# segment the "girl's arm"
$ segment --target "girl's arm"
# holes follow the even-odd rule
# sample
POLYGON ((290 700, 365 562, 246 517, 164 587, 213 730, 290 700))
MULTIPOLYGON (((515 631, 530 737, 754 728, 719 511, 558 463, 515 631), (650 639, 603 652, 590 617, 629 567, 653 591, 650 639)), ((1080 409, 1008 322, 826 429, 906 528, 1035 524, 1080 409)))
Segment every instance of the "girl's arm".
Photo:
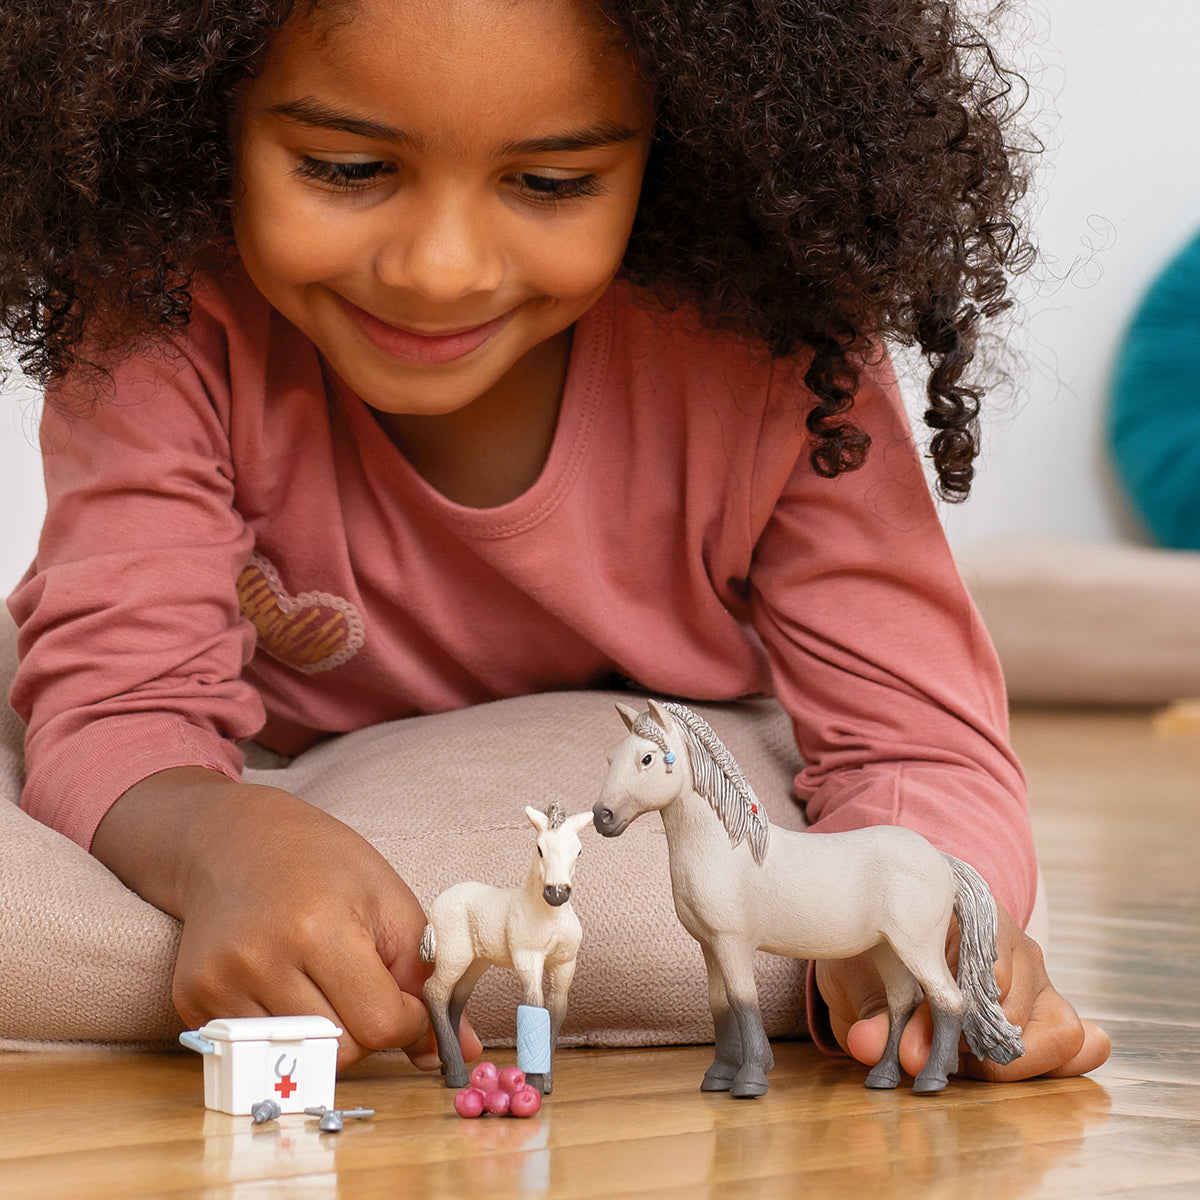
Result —
MULTIPOLYGON (((42 428, 49 508, 36 563, 9 602, 20 627, 20 664, 12 701, 28 724, 26 809, 92 851, 130 887, 184 923, 173 997, 184 1019, 311 1011, 331 1015, 344 1029, 343 1062, 377 1045, 404 1045, 420 1056, 428 1050, 416 950, 425 920, 408 887, 355 831, 287 793, 239 782, 238 739, 253 736, 263 724, 264 706, 241 672, 254 647, 254 628, 240 616, 235 583, 254 541, 237 505, 237 470, 230 453, 229 353, 223 329, 200 308, 179 351, 135 355, 116 369, 112 391, 91 413, 68 419, 55 408, 80 399, 62 391, 51 397, 42 428)), ((242 329, 245 339, 267 345, 266 329, 242 329)))
POLYGON ((853 414, 873 439, 865 467, 830 480, 816 476, 804 457, 776 487, 754 557, 751 600, 753 623, 765 643, 779 700, 791 716, 804 767, 796 779, 797 790, 813 829, 824 832, 890 823, 908 826, 980 870, 1000 901, 1023 926, 1033 909, 1037 872, 1023 772, 1010 745, 1004 681, 988 635, 959 577, 923 475, 894 379, 886 362, 864 376, 853 414))
MULTIPOLYGON (((888 823, 907 826, 981 870, 1004 910, 998 972, 1009 1018, 1025 1026, 1027 1055, 1005 1071, 1005 1076, 1091 1069, 1107 1055, 1106 1039, 1083 1024, 1049 982, 1038 946, 1022 932, 1033 908, 1037 874, 1023 773, 1009 743, 1004 683, 989 638, 961 582, 933 507, 890 368, 886 363, 865 375, 853 414, 873 437, 867 466, 832 480, 817 478, 804 461, 776 492, 756 550, 751 599, 754 621, 771 658, 779 699, 792 716, 804 767, 796 784, 815 832, 888 823)), ((884 1047, 881 984, 868 961, 820 962, 810 977, 829 1009, 829 1030, 842 1047, 873 1063, 884 1047)), ((924 1015, 910 1023, 905 1062, 910 1067, 928 1051, 928 1021, 924 1015)))
POLYGON ((215 771, 184 767, 162 771, 132 787, 105 813, 92 844, 92 852, 136 893, 184 922, 172 987, 174 1003, 184 1021, 194 1028, 215 1017, 304 1013, 326 1015, 343 1028, 338 1061, 347 1064, 374 1049, 402 1046, 418 1066, 433 1069, 438 1060, 420 991, 427 973, 416 955, 425 916, 408 886, 368 842, 347 826, 294 796, 276 789, 236 782, 215 771))
POLYGON ((120 364, 97 404, 86 381, 69 380, 48 393, 40 431, 48 507, 35 562, 8 601, 18 633, 19 665, 11 700, 26 724, 26 783, 21 803, 31 815, 87 848, 108 807, 140 780, 173 766, 202 766, 236 779, 243 763, 238 741, 255 735, 264 722, 264 704, 241 675, 254 647, 254 629, 240 615, 235 582, 253 547, 253 535, 236 507, 236 470, 230 454, 228 385, 209 364, 224 355, 219 332, 201 316, 193 324, 186 348, 147 351, 120 364))

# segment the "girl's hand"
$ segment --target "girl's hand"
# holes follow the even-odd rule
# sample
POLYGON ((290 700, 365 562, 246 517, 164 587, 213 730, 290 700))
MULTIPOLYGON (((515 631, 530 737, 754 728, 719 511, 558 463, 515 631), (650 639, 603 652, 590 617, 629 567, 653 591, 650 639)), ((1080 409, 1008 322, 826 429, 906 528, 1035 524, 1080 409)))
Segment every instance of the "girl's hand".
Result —
MULTIPOLYGON (((991 1081, 1012 1081, 1041 1075, 1072 1076, 1088 1073, 1107 1060, 1110 1050, 1109 1036, 1097 1026, 1080 1018, 1071 1004, 1053 987, 1047 975, 1041 948, 1018 927, 1006 910, 1000 905, 995 971, 1007 1020, 1021 1027, 1025 1055, 1005 1067, 989 1060, 980 1061, 962 1044, 959 1073, 991 1081)), ((817 987, 829 1010, 831 1028, 839 1045, 860 1062, 872 1066, 881 1058, 889 1029, 883 985, 867 954, 852 959, 820 961, 816 964, 817 987)), ((900 1047, 901 1066, 914 1077, 926 1063, 933 1036, 929 1006, 923 1002, 904 1030, 900 1047)), ((957 924, 953 922, 948 957, 953 972, 957 968, 958 940, 957 924)))
MULTIPOLYGON (((298 1014, 326 1015, 343 1028, 337 1060, 342 1067, 379 1048, 402 1047, 423 1070, 437 1067, 436 1048, 421 994, 428 969, 417 957, 425 916, 412 892, 381 855, 353 829, 295 797, 275 789, 235 783, 213 772, 183 768, 161 773, 125 794, 102 823, 92 849, 147 899, 182 919, 183 927, 173 984, 173 999, 181 1017, 192 1029, 215 1017, 298 1014), (113 843, 138 819, 153 825, 165 820, 174 839, 168 852, 147 853, 133 870, 113 843)), ((463 1028, 464 1056, 473 1059, 481 1049, 472 1031, 463 1028)))

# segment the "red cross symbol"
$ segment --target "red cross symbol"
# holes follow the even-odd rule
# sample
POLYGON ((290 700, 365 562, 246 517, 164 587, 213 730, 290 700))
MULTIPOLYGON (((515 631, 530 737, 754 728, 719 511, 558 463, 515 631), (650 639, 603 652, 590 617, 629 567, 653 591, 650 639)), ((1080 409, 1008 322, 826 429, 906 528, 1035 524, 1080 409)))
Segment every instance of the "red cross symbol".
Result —
POLYGON ((281 1097, 285 1099, 289 1098, 293 1091, 297 1090, 298 1085, 293 1082, 290 1074, 284 1074, 274 1086, 276 1091, 280 1093, 281 1097))

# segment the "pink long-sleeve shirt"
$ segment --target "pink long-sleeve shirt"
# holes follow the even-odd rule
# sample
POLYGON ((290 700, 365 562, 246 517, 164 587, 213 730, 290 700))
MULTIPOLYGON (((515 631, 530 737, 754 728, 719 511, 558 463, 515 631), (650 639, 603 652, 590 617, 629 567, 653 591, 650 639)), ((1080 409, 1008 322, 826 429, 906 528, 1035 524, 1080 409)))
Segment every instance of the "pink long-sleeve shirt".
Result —
POLYGON ((619 283, 577 325, 553 449, 537 482, 514 502, 479 511, 449 502, 415 473, 363 403, 323 369, 315 348, 236 269, 198 289, 193 320, 172 351, 142 352, 115 369, 115 394, 88 416, 66 418, 48 404, 42 430, 49 506, 36 562, 11 598, 23 658, 11 698, 28 726, 26 809, 86 847, 106 809, 131 785, 163 768, 198 764, 238 775, 238 740, 253 736, 286 753, 327 734, 535 691, 631 681, 646 692, 713 701, 774 692, 791 716, 804 765, 796 788, 815 830, 902 823, 977 866, 1021 923, 1032 907, 1036 871, 1021 770, 1008 744, 1004 687, 992 648, 949 555, 908 429, 895 380, 886 362, 867 371, 854 411, 874 441, 866 467, 828 481, 810 469, 801 360, 776 361, 732 338, 701 331, 686 313, 657 314, 619 283))

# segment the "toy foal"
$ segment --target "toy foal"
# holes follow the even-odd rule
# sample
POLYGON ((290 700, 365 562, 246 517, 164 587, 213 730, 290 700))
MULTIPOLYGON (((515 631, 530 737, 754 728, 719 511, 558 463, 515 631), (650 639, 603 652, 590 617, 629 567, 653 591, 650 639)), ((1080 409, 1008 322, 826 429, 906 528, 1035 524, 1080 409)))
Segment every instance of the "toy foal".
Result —
POLYGON ((916 833, 893 825, 842 833, 818 834, 769 829, 766 815, 731 755, 704 720, 683 705, 650 701, 646 713, 616 705, 630 733, 611 755, 609 773, 593 812, 595 826, 604 836, 617 836, 642 813, 659 810, 665 828, 676 914, 704 951, 716 1040, 716 1056, 701 1085, 703 1090, 729 1090, 735 1098, 764 1095, 773 1058, 762 1024, 752 964, 755 949, 800 958, 845 958, 869 951, 886 988, 890 1025, 885 1053, 866 1078, 868 1087, 893 1088, 900 1082, 899 1043, 903 1028, 925 994, 933 1014, 933 1046, 912 1090, 919 1093, 939 1092, 958 1065, 960 1033, 976 1055, 1007 1064, 1024 1053, 1019 1030, 1003 1017, 992 967, 995 960, 996 903, 974 868, 938 850, 916 833), (958 916, 961 943, 957 984, 944 957, 950 915, 958 916))
MULTIPOLYGON (((529 806, 524 810, 537 830, 536 854, 523 887, 504 889, 477 882, 458 883, 440 894, 430 907, 420 949, 421 960, 435 965, 423 991, 435 1034, 446 1087, 463 1088, 469 1081, 457 1035, 465 1004, 478 981, 491 965, 513 969, 520 978, 525 1006, 545 1007, 549 1010, 551 1056, 564 1018, 583 930, 570 902, 573 873, 581 848, 578 832, 593 821, 589 811, 568 818, 556 802, 543 813, 529 806)), ((546 1094, 552 1090, 552 1071, 529 1075, 528 1082, 546 1094)))

